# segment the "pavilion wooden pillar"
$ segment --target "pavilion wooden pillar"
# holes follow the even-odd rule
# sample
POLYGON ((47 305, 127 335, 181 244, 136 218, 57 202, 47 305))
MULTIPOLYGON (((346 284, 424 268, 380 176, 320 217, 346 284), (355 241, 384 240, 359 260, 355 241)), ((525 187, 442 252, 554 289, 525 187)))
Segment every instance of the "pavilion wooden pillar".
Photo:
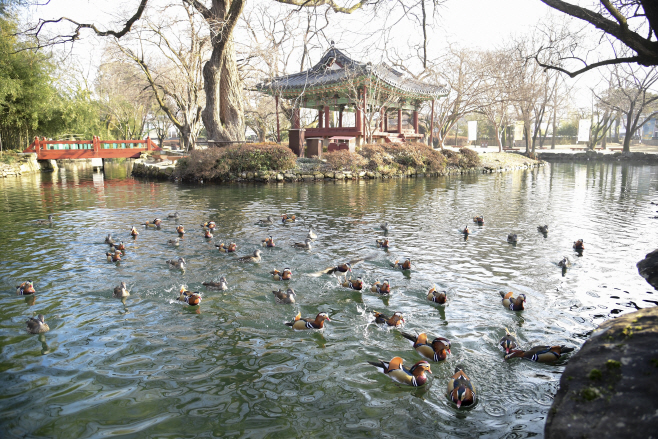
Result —
POLYGON ((330 126, 330 113, 329 106, 324 106, 324 126, 325 128, 329 128, 330 126))
POLYGON ((344 105, 340 105, 339 108, 339 112, 338 127, 343 127, 343 112, 345 107, 344 105))
POLYGON ((400 134, 402 133, 402 110, 400 106, 398 109, 398 122, 397 133, 400 134))
POLYGON ((415 134, 418 134, 418 126, 419 118, 417 109, 414 109, 413 114, 413 126, 415 134))
POLYGON ((356 109, 355 116, 355 125, 357 133, 360 133, 361 129, 361 109, 359 106, 359 104, 355 104, 355 111, 356 109))
POLYGON ((364 84, 363 95, 363 118, 362 127, 363 133, 365 136, 366 131, 365 127, 367 122, 367 88, 364 84))
POLYGON ((279 100, 278 96, 275 96, 276 117, 277 127, 277 143, 280 143, 281 139, 280 134, 280 130, 279 111, 279 100))
POLYGON ((318 111, 318 128, 323 128, 323 113, 321 107, 318 111))
POLYGON ((380 118, 379 131, 384 131, 384 120, 385 110, 383 106, 382 106, 380 110, 380 118))
POLYGON ((388 132, 388 108, 385 108, 384 111, 384 131, 387 132, 388 132))
POLYGON ((430 126, 429 145, 432 149, 433 147, 433 133, 434 113, 434 100, 432 100, 431 109, 430 126))

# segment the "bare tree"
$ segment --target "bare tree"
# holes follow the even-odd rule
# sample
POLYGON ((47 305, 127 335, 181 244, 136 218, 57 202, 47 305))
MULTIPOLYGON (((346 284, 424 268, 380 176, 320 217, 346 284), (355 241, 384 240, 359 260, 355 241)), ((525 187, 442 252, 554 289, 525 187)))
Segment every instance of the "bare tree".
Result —
POLYGON ((479 69, 484 78, 485 84, 482 92, 475 97, 478 105, 477 111, 485 116, 487 120, 493 127, 499 150, 501 153, 503 148, 501 136, 501 131, 508 116, 510 104, 510 85, 512 81, 510 76, 512 73, 509 68, 512 63, 510 52, 506 50, 496 50, 482 53, 480 58, 481 66, 479 69))

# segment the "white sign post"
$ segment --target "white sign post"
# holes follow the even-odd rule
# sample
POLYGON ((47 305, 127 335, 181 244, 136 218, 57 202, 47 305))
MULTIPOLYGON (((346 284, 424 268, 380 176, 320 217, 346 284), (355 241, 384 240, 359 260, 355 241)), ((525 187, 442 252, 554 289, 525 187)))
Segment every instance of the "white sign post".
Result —
POLYGON ((581 119, 579 122, 578 134, 578 138, 577 141, 579 142, 583 141, 584 142, 588 142, 590 139, 591 120, 589 119, 581 119))
POLYGON ((477 121, 468 121, 468 141, 476 141, 477 139, 477 121))

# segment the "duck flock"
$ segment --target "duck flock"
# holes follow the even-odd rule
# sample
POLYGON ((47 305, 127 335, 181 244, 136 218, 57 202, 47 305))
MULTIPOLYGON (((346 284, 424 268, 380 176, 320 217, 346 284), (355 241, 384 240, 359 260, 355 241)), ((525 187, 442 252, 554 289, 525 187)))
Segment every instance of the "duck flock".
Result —
MULTIPOLYGON (((437 363, 445 360, 451 353, 451 341, 438 335, 431 340, 425 332, 415 335, 400 331, 402 336, 412 342, 412 347, 424 360, 419 361, 409 368, 405 366, 402 357, 395 357, 388 361, 379 360, 367 362, 400 384, 418 387, 428 383, 427 373, 431 373, 431 362, 437 363)), ((504 360, 519 358, 536 362, 553 363, 575 349, 563 345, 549 346, 535 346, 526 350, 521 349, 514 334, 505 328, 505 335, 499 340, 499 346, 505 351, 504 360)), ((457 367, 448 381, 446 397, 460 408, 474 405, 477 400, 475 387, 462 367, 457 367)), ((361 277, 352 278, 352 267, 369 258, 362 258, 340 263, 314 273, 309 276, 337 275, 343 287, 359 291, 365 288, 361 277)), ((284 324, 294 331, 323 330, 326 322, 332 322, 327 312, 320 312, 314 317, 303 318, 299 312, 293 320, 284 324)), ((523 311, 527 298, 525 294, 516 295, 512 292, 500 291, 501 303, 507 309, 517 312, 523 311)), ((116 242, 109 233, 104 240, 111 247, 106 254, 107 261, 119 264, 127 249, 122 241, 116 242)), ((406 322, 402 313, 396 312, 389 316, 373 310, 374 322, 394 328, 400 328, 406 322)), ((201 306, 202 292, 188 290, 182 285, 176 300, 191 306, 201 306)), ((274 300, 282 304, 295 304, 297 293, 291 288, 272 290, 274 300)), ((50 331, 43 315, 27 319, 27 331, 34 334, 50 331)), ((426 299, 439 306, 445 306, 449 299, 446 291, 440 291, 433 285, 427 293, 426 299)), ((286 267, 268 272, 274 281, 289 282, 293 277, 292 269, 286 267)), ((391 286, 387 279, 373 283, 369 290, 380 295, 391 295, 391 286)), ((311 227, 304 241, 292 244, 293 248, 309 250, 318 236, 311 227)), ((37 292, 32 281, 27 280, 15 288, 18 295, 33 295, 37 292)), ((222 276, 218 281, 203 282, 206 289, 225 290, 229 288, 226 278, 222 276)), ((262 258, 261 250, 255 250, 252 254, 236 258, 240 263, 260 263, 262 258)), ((389 264, 392 270, 412 271, 412 261, 408 258, 403 261, 397 260, 389 264)), ((113 289, 112 297, 124 299, 131 294, 124 281, 113 289)), ((200 225, 206 239, 211 240, 216 227, 215 221, 207 221, 200 225)), ((237 253, 238 247, 234 242, 214 244, 220 253, 237 253)), ((165 261, 170 269, 185 270, 186 262, 183 257, 165 261)), ((177 247, 186 232, 184 225, 180 224, 176 228, 179 238, 169 240, 166 244, 177 247)), ((162 219, 157 218, 142 224, 145 228, 162 229, 162 219)), ((296 222, 296 215, 281 214, 280 223, 284 225, 296 222)), ((384 237, 375 241, 376 248, 389 249, 389 237, 384 237)), ((271 235, 260 241, 263 247, 276 247, 275 239, 271 235)), ((270 216, 255 223, 264 226, 274 225, 279 221, 270 216)), ((581 256, 585 245, 581 238, 572 244, 574 249, 581 256)), ((565 257, 556 264, 564 270, 571 266, 570 258, 565 257)), ((36 220, 34 224, 53 225, 53 215, 49 215, 48 220, 36 220)), ((480 226, 484 225, 484 216, 475 216, 472 221, 480 226)), ((391 230, 388 222, 378 226, 386 235, 391 230)), ((130 236, 135 240, 140 233, 134 225, 130 230, 130 236)), ((518 242, 517 234, 509 234, 507 240, 514 245, 518 242)), ((548 225, 537 226, 538 231, 544 235, 548 234, 548 225)), ((168 220, 180 220, 179 212, 168 214, 168 220)), ((461 232, 466 240, 470 232, 467 225, 461 232)))

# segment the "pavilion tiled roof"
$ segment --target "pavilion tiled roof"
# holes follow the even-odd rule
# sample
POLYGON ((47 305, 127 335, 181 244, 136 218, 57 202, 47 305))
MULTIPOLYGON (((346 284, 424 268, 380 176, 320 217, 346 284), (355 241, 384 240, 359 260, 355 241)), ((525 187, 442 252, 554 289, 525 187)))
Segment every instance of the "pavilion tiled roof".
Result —
POLYGON ((406 94, 410 94, 431 97, 445 96, 448 92, 447 87, 428 84, 411 78, 405 78, 404 74, 390 67, 384 63, 374 65, 353 60, 338 49, 331 47, 317 64, 310 69, 299 73, 277 77, 257 85, 257 89, 267 93, 278 91, 285 93, 310 91, 314 88, 327 86, 346 82, 356 78, 370 75, 374 76, 390 86, 399 90, 406 94))

